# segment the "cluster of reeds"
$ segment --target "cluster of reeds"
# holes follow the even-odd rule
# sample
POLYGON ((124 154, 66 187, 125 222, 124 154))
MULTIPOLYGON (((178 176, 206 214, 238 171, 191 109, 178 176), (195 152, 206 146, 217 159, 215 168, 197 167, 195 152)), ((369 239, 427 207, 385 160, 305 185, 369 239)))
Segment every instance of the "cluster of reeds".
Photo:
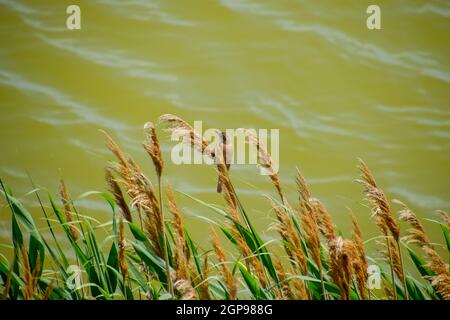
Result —
MULTIPOLYGON (((189 198, 209 208, 220 216, 210 228, 210 248, 202 248, 192 240, 173 191, 169 185, 163 183, 164 163, 156 128, 152 123, 145 124, 145 140, 143 146, 151 159, 156 173, 156 185, 132 158, 124 154, 112 137, 105 133, 107 145, 117 159, 106 166, 107 192, 87 192, 80 197, 102 196, 112 209, 112 223, 101 223, 79 212, 63 180, 60 185, 61 206, 57 205, 51 195, 47 194, 49 206, 45 205, 41 197, 43 191, 33 185, 33 191, 41 207, 46 223, 46 229, 38 228, 32 215, 1 181, 1 192, 11 212, 12 243, 8 258, 4 255, 0 256, 1 299, 272 299, 304 300, 309 299, 329 300, 386 299, 450 299, 450 279, 448 266, 429 239, 422 223, 403 202, 393 201, 401 207, 397 216, 389 200, 364 162, 359 160, 361 178, 357 181, 363 186, 364 198, 370 208, 372 218, 381 231, 379 246, 385 260, 373 259, 367 255, 361 230, 354 214, 350 212, 349 219, 354 227, 352 237, 345 238, 333 222, 332 216, 321 201, 313 197, 305 179, 298 170, 297 176, 298 198, 291 203, 285 194, 266 148, 251 131, 243 130, 248 136, 247 142, 257 148, 259 165, 265 169, 275 189, 277 197, 266 196, 267 203, 276 218, 273 228, 280 236, 276 243, 263 242, 260 233, 253 226, 249 215, 232 183, 232 177, 219 152, 215 151, 187 122, 173 115, 162 115, 157 125, 164 126, 166 130, 184 135, 184 141, 214 161, 222 188, 224 206, 213 205, 188 195, 189 198), (111 235, 99 243, 97 228, 111 235), (55 229, 61 229, 68 239, 63 244, 55 229), (402 231, 398 219, 408 223, 411 228, 402 231), (416 266, 417 272, 407 272, 408 266, 416 266), (411 247, 416 244, 421 254, 411 247)), ((433 220, 442 230, 447 252, 450 251, 449 220, 446 213, 440 211, 441 221, 433 220)))

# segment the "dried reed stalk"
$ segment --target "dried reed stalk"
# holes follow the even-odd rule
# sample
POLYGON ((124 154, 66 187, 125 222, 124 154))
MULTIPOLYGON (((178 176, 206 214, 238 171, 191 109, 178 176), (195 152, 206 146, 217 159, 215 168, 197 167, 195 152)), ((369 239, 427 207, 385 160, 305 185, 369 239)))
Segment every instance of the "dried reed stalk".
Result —
POLYGON ((292 289, 292 293, 294 300, 307 300, 309 299, 305 284, 303 280, 297 278, 293 278, 290 282, 292 289))
POLYGON ((330 274, 334 282, 340 289, 342 299, 349 300, 350 296, 350 290, 354 265, 359 263, 359 259, 357 259, 357 254, 355 244, 350 240, 345 240, 338 236, 331 244, 330 242, 329 258, 330 274))
POLYGON ((217 234, 213 228, 211 228, 210 237, 214 250, 215 254, 220 265, 221 270, 221 274, 227 288, 230 300, 235 300, 237 297, 237 285, 236 280, 229 268, 227 262, 224 250, 220 243, 219 239, 217 234))
MULTIPOLYGON (((397 200, 395 201, 402 206, 400 213, 400 219, 410 224, 413 227, 407 231, 407 235, 403 239, 408 243, 418 244, 423 249, 429 260, 427 266, 436 274, 432 276, 430 278, 432 284, 445 300, 450 300, 450 278, 447 265, 445 263, 435 250, 434 247, 427 236, 422 224, 413 211, 403 203, 397 200)), ((446 215, 443 215, 445 222, 446 215)))
POLYGON ((60 193, 63 205, 67 224, 71 234, 74 240, 78 240, 78 232, 75 226, 74 227, 73 217, 73 213, 74 211, 72 207, 71 202, 69 198, 66 186, 62 178, 60 181, 60 193))
POLYGON ((386 261, 390 262, 393 268, 394 272, 394 273, 403 283, 404 277, 403 271, 401 265, 401 260, 400 255, 394 240, 393 241, 392 237, 388 237, 381 241, 377 241, 377 244, 385 248, 381 250, 381 254, 386 261))
POLYGON ((246 138, 246 142, 255 146, 256 146, 258 154, 258 165, 265 169, 273 183, 282 203, 285 204, 285 197, 283 193, 281 183, 278 174, 274 168, 272 158, 268 151, 267 152, 266 146, 262 143, 253 130, 248 129, 244 128, 239 128, 235 131, 242 131, 246 138))
POLYGON ((302 249, 303 248, 301 239, 293 224, 291 219, 286 211, 278 206, 270 199, 269 199, 271 206, 275 213, 278 220, 278 222, 275 226, 275 228, 282 237, 285 250, 294 266, 294 267, 298 268, 302 275, 307 275, 307 262, 306 257, 302 249))
POLYGON ((155 127, 152 122, 147 122, 144 126, 144 131, 145 129, 147 141, 143 143, 143 147, 151 158, 153 162, 156 173, 158 177, 161 177, 163 169, 163 161, 161 153, 160 146, 155 127))
POLYGON ((305 240, 313 260, 319 269, 322 292, 326 299, 326 294, 323 279, 323 268, 321 258, 321 244, 319 227, 317 223, 318 217, 315 210, 315 206, 310 203, 311 195, 305 180, 299 170, 297 168, 297 175, 296 179, 299 195, 300 218, 304 232, 305 240))
POLYGON ((125 251, 126 245, 125 241, 124 228, 124 218, 121 216, 119 219, 118 241, 119 255, 118 257, 119 265, 122 274, 124 290, 126 286, 125 285, 128 273, 128 266, 125 259, 125 251))
POLYGON ((191 125, 182 119, 177 116, 170 114, 164 114, 159 117, 158 123, 163 123, 168 125, 167 131, 178 134, 181 136, 187 137, 192 147, 204 155, 209 156, 213 161, 215 158, 215 154, 213 150, 209 146, 208 142, 198 133, 194 129, 191 125))
POLYGON ((135 175, 135 183, 128 185, 128 191, 132 198, 132 205, 142 209, 144 214, 144 226, 150 237, 151 242, 156 252, 159 256, 164 258, 164 247, 160 240, 162 236, 164 223, 163 218, 154 186, 146 176, 142 172, 135 162, 130 159, 129 162, 132 168, 134 177, 135 175))
POLYGON ((355 264, 355 274, 358 285, 359 291, 362 299, 366 299, 366 285, 368 278, 368 264, 362 237, 361 229, 360 228, 355 215, 351 211, 351 214, 353 229, 352 239, 355 245, 357 253, 357 257, 354 259, 359 259, 359 263, 355 264))
POLYGON ((183 219, 181 214, 176 203, 175 197, 172 189, 168 186, 166 193, 168 201, 169 210, 172 215, 172 219, 171 223, 174 228, 174 266, 177 279, 184 279, 190 281, 190 276, 189 271, 191 267, 190 253, 185 236, 183 219))
MULTIPOLYGON (((199 296, 199 299, 204 300, 210 300, 211 298, 209 291, 209 279, 208 281, 209 273, 209 267, 207 254, 205 254, 202 265, 200 274, 193 266, 190 271, 192 275, 191 280, 192 286, 196 289, 199 296)), ((187 283, 189 281, 183 281, 187 283)))
POLYGON ((450 229, 450 220, 449 215, 445 212, 441 210, 438 210, 438 212, 440 215, 445 224, 446 224, 448 229, 450 229))
POLYGON ((335 241, 336 237, 336 228, 332 220, 331 214, 327 210, 323 204, 318 199, 314 198, 310 198, 309 203, 313 207, 315 220, 318 226, 320 232, 324 237, 329 247, 328 243, 335 241))
POLYGON ((396 294, 394 292, 393 286, 392 288, 389 283, 386 279, 383 279, 383 289, 385 293, 388 300, 395 300, 396 298, 396 294))
POLYGON ((49 300, 50 296, 53 291, 55 287, 54 286, 54 280, 50 280, 52 281, 48 284, 46 289, 42 298, 42 300, 49 300))
POLYGON ((400 236, 400 230, 398 225, 393 214, 389 203, 382 189, 377 186, 375 179, 373 175, 365 163, 359 158, 359 168, 362 174, 362 179, 356 180, 365 187, 364 191, 367 199, 372 207, 372 215, 376 220, 377 224, 383 231, 387 228, 391 233, 395 241, 398 241, 400 236))
POLYGON ((279 299, 285 299, 292 300, 295 298, 290 287, 288 277, 280 260, 280 259, 275 258, 274 261, 274 267, 276 271, 278 279, 281 284, 281 290, 279 295, 279 299))
POLYGON ((37 276, 40 272, 41 268, 41 261, 39 255, 36 258, 36 264, 34 269, 31 267, 29 254, 23 246, 21 251, 22 255, 22 267, 23 271, 24 293, 24 300, 30 300, 32 299, 37 288, 39 277, 37 276))
MULTIPOLYGON (((391 268, 392 283, 395 283, 395 278, 394 273, 400 274, 400 279, 403 280, 403 285, 406 299, 409 299, 409 295, 404 274, 404 267, 402 259, 400 244, 400 230, 393 214, 389 203, 382 189, 378 187, 374 177, 367 165, 359 158, 359 168, 362 175, 362 179, 356 180, 364 186, 364 191, 366 198, 371 205, 372 214, 378 227, 381 229, 386 239, 386 244, 388 251, 391 268), (395 245, 393 245, 389 239, 388 229, 395 241, 395 245), (396 260, 398 256, 401 271, 398 271, 397 261, 396 260)), ((397 293, 394 285, 394 296, 397 297, 397 293)))
POLYGON ((159 232, 162 238, 163 255, 164 257, 167 276, 168 288, 169 292, 173 295, 174 294, 173 285, 171 279, 171 274, 168 253, 166 233, 164 211, 163 211, 162 188, 162 181, 163 163, 162 154, 160 148, 159 142, 154 125, 150 122, 147 122, 144 127, 147 135, 147 141, 143 145, 145 149, 151 158, 152 159, 157 176, 158 180, 158 193, 159 219, 159 232))
POLYGON ((209 275, 209 270, 208 253, 204 255, 202 271, 203 269, 203 279, 201 283, 199 285, 199 290, 201 294, 202 300, 211 300, 211 297, 209 291, 209 279, 208 281, 209 275))
MULTIPOLYGON (((159 200, 156 193, 153 185, 149 179, 145 176, 140 168, 134 160, 126 157, 115 142, 107 133, 103 131, 106 137, 107 145, 110 150, 116 155, 118 162, 114 170, 121 176, 127 192, 132 199, 132 206, 144 211, 144 226, 150 239, 150 241, 156 253, 165 260, 166 265, 167 281, 168 290, 173 296, 173 287, 170 274, 170 268, 167 251, 164 220, 162 209, 161 184, 161 176, 158 176, 159 192, 159 200)), ((161 174, 163 169, 155 167, 155 170, 161 174)), ((147 147, 150 148, 159 148, 159 145, 147 147)), ((149 142, 156 141, 149 138, 149 142)))
POLYGON ((184 221, 181 213, 177 205, 175 197, 172 189, 173 188, 169 187, 166 189, 166 193, 168 201, 169 210, 171 213, 173 218, 172 223, 175 229, 175 234, 176 242, 175 240, 176 245, 181 247, 183 254, 187 260, 190 260, 190 252, 187 243, 184 231, 184 221))

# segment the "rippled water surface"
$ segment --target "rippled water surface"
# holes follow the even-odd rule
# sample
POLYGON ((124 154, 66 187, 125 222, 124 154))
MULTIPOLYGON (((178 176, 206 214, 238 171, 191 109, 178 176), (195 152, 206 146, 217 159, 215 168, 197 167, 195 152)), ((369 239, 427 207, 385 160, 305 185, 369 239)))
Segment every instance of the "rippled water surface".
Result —
MULTIPOLYGON (((103 190, 103 167, 112 157, 106 150, 100 128, 109 131, 127 152, 133 155, 152 178, 153 173, 150 161, 141 147, 144 123, 164 113, 175 113, 188 121, 203 120, 206 128, 231 128, 244 127, 280 129, 280 175, 291 202, 295 201, 295 166, 300 168, 310 184, 313 194, 324 201, 345 234, 350 228, 347 206, 355 211, 368 238, 376 233, 367 210, 361 203, 361 188, 355 183, 357 158, 361 157, 368 163, 390 198, 399 198, 411 205, 421 217, 434 218, 436 209, 449 210, 450 149, 450 1, 377 1, 382 10, 382 31, 371 31, 366 28, 366 1, 240 1, 236 0, 186 1, 79 1, 82 15, 82 30, 69 32, 65 26, 67 1, 28 1, 0 0, 0 176, 20 198, 36 208, 34 215, 41 217, 33 196, 24 195, 32 188, 27 177, 27 171, 36 183, 56 194, 59 175, 63 176, 74 198, 87 190, 103 190)), ((216 174, 211 166, 174 166, 169 162, 170 140, 163 135, 167 178, 175 189, 220 205, 223 200, 215 192, 216 174)), ((263 194, 273 194, 271 183, 251 166, 232 167, 232 177, 258 226, 265 231, 273 218, 263 194)), ((196 238, 201 240, 207 223, 195 216, 218 217, 180 194, 179 201, 196 238)), ((104 222, 110 217, 107 208, 99 198, 90 197, 77 202, 82 211, 104 222)), ((9 238, 9 212, 2 207, 0 219, 0 239, 9 238)))

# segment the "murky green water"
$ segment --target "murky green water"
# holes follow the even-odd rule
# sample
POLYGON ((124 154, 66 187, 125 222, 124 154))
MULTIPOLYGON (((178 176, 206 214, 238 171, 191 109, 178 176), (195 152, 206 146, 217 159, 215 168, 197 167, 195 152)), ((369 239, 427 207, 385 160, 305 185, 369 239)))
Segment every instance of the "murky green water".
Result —
MULTIPOLYGON (((141 147, 143 124, 165 113, 174 113, 189 121, 202 120, 207 128, 280 128, 280 176, 292 203, 295 199, 295 166, 299 167, 307 178, 315 195, 323 200, 344 232, 350 228, 346 207, 351 207, 357 215, 368 238, 377 233, 366 208, 361 205, 361 187, 352 181, 358 176, 356 157, 365 159, 390 197, 404 200, 423 217, 433 218, 435 209, 449 210, 450 141, 450 3, 446 1, 377 1, 382 10, 382 31, 371 31, 366 28, 366 1, 240 1, 236 0, 186 1, 77 1, 81 8, 82 30, 66 30, 66 7, 73 1, 26 1, 0 0, 0 176, 31 206, 36 206, 34 197, 24 195, 32 188, 25 172, 30 174, 36 183, 56 194, 58 178, 63 175, 74 197, 85 191, 104 189, 103 168, 111 158, 97 129, 105 129, 153 176, 151 164, 141 147)), ((167 166, 166 178, 176 189, 214 203, 224 203, 215 192, 216 174, 211 166, 173 166, 169 160, 170 143, 165 135, 163 141, 167 166)), ((267 178, 259 175, 253 166, 232 167, 232 176, 259 229, 267 229, 273 218, 262 195, 274 192, 267 178)), ((196 239, 203 239, 206 222, 193 217, 198 214, 217 219, 212 213, 180 195, 179 200, 196 239)), ((78 206, 86 213, 106 222, 109 217, 107 207, 96 197, 78 201, 78 206)), ((2 207, 0 219, 0 238, 3 244, 10 235, 9 212, 2 207)), ((436 232, 433 240, 442 241, 436 232)))

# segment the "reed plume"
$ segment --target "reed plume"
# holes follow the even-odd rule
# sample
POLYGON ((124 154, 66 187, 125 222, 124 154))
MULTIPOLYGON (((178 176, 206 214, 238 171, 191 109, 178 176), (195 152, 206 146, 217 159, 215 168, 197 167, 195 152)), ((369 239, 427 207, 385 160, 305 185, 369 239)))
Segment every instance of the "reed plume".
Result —
MULTIPOLYGON (((107 133, 103 131, 106 137, 107 145, 110 150, 116 155, 118 162, 114 170, 121 176, 126 188, 127 192, 132 199, 132 205, 144 211, 145 218, 144 225, 153 247, 156 253, 164 259, 166 265, 167 283, 167 289, 173 296, 173 287, 170 274, 171 272, 168 258, 166 240, 164 218, 162 210, 161 183, 161 176, 158 176, 159 192, 159 199, 157 198, 155 190, 152 183, 144 174, 135 161, 131 158, 127 158, 115 142, 107 133)), ((152 143, 158 138, 150 138, 147 144, 152 143)), ((147 147, 152 150, 160 147, 152 145, 147 147)), ((161 174, 163 169, 155 167, 155 170, 161 174)), ((160 151, 154 151, 154 154, 161 154, 160 151)), ((151 129, 149 135, 153 133, 151 129)))
POLYGON ((139 210, 144 210, 144 226, 150 238, 151 243, 158 255, 162 256, 162 249, 159 240, 158 228, 161 224, 161 217, 159 205, 153 186, 149 179, 144 175, 139 167, 132 158, 127 158, 115 142, 106 132, 102 131, 105 135, 108 148, 113 152, 119 161, 111 169, 119 174, 126 189, 127 194, 132 198, 131 205, 139 210))
POLYGON ((390 300, 396 300, 397 298, 396 294, 394 292, 394 287, 392 287, 386 279, 382 279, 383 289, 387 298, 390 300))
POLYGON ((318 218, 314 209, 314 205, 310 204, 311 195, 305 179, 297 168, 297 175, 296 179, 299 195, 300 218, 303 227, 305 240, 313 260, 316 264, 319 270, 322 290, 324 298, 326 294, 323 279, 323 268, 321 258, 321 244, 319 228, 317 222, 318 218))
POLYGON ((166 130, 172 133, 175 133, 188 139, 191 146, 202 154, 209 156, 213 160, 215 159, 215 155, 214 150, 211 149, 207 141, 198 133, 194 129, 191 125, 179 117, 171 114, 164 114, 159 117, 158 123, 163 123, 168 125, 166 130))
POLYGON ((74 240, 78 240, 78 232, 75 226, 74 227, 73 214, 74 211, 70 202, 66 186, 62 178, 60 181, 60 193, 63 205, 67 224, 71 234, 74 240))
POLYGON ((118 241, 119 255, 118 257, 119 265, 122 274, 124 290, 125 290, 125 285, 128 273, 128 267, 125 258, 125 251, 126 245, 125 241, 124 228, 124 218, 121 216, 119 219, 118 241))
POLYGON ((366 164, 359 158, 359 168, 362 174, 362 179, 356 180, 365 187, 364 191, 366 198, 372 206, 372 215, 380 228, 385 233, 386 228, 390 231, 395 241, 398 241, 400 236, 400 230, 398 225, 393 214, 389 203, 382 189, 377 186, 375 179, 373 175, 366 164))
POLYGON ((446 214, 448 213, 441 210, 438 210, 438 212, 440 215, 442 219, 447 226, 447 229, 450 229, 450 219, 448 214, 446 214))
POLYGON ((36 263, 34 268, 31 267, 29 254, 25 248, 26 247, 22 247, 21 254, 22 252, 22 265, 23 271, 24 293, 24 300, 30 300, 32 299, 37 288, 39 279, 38 275, 41 270, 41 261, 38 254, 36 258, 36 263))
POLYGON ((184 220, 176 202, 175 196, 171 187, 168 187, 166 191, 168 202, 169 210, 171 213, 173 218, 172 223, 175 229, 175 234, 176 242, 175 240, 176 245, 181 247, 183 254, 188 261, 190 258, 190 252, 187 243, 184 231, 184 220))
POLYGON ((144 129, 146 133, 147 141, 143 143, 144 148, 152 159, 157 176, 161 177, 163 169, 163 161, 161 153, 159 141, 156 132, 155 126, 151 122, 148 122, 144 125, 144 129))
MULTIPOLYGON (((394 272, 402 276, 398 277, 403 281, 403 285, 406 299, 408 299, 409 295, 405 277, 400 245, 400 229, 393 214, 389 203, 382 189, 378 187, 374 177, 367 165, 359 158, 359 168, 363 178, 356 181, 364 186, 364 191, 366 198, 371 205, 372 215, 376 223, 383 233, 386 239, 386 245, 390 261, 392 282, 395 283, 394 272), (392 241, 389 240, 388 229, 395 241, 395 245, 392 245, 392 241), (397 260, 393 260, 399 257, 400 271, 398 269, 397 260)), ((397 293, 394 285, 394 296, 397 297, 397 293)))
POLYGON ((309 298, 304 281, 301 281, 303 280, 297 278, 293 278, 290 282, 291 285, 291 289, 294 300, 308 300, 309 298))
POLYGON ((210 238, 215 254, 220 265, 221 270, 221 274, 227 288, 230 300, 235 300, 237 297, 237 285, 236 280, 233 275, 228 266, 224 250, 220 243, 219 239, 217 234, 212 227, 210 234, 211 234, 210 238))
POLYGON ((274 261, 274 265, 277 275, 278 278, 281 285, 281 291, 277 290, 276 292, 277 298, 285 300, 292 300, 295 298, 290 287, 289 282, 288 275, 287 275, 283 266, 280 260, 281 259, 275 258, 274 261))
POLYGON ((168 202, 169 210, 172 215, 172 219, 171 223, 174 229, 174 266, 177 279, 184 279, 190 281, 190 276, 189 271, 191 267, 190 262, 190 258, 191 258, 184 231, 184 224, 182 215, 178 208, 173 191, 169 186, 166 191, 168 202))
POLYGON ((163 247, 162 242, 161 244, 162 227, 164 223, 159 203, 154 186, 148 178, 143 174, 141 170, 134 161, 130 158, 129 163, 132 169, 132 173, 135 178, 132 184, 128 185, 129 194, 132 196, 132 205, 143 210, 144 214, 144 226, 150 238, 152 245, 159 256, 164 258, 163 247))
POLYGON ((205 254, 204 256, 202 269, 203 273, 202 277, 203 279, 199 285, 199 289, 201 297, 204 300, 211 300, 211 296, 209 292, 209 265, 208 254, 205 254))
POLYGON ((182 280, 186 283, 192 283, 193 288, 197 290, 198 295, 201 300, 210 300, 211 296, 209 292, 209 271, 208 256, 206 253, 204 256, 202 265, 200 271, 193 267, 192 267, 190 271, 192 275, 191 278, 191 282, 182 280))
POLYGON ((407 231, 407 235, 403 239, 408 243, 413 243, 419 245, 423 250, 429 259, 427 265, 432 270, 435 275, 431 276, 430 279, 432 284, 445 300, 450 300, 450 278, 447 265, 445 263, 435 250, 426 233, 422 224, 413 211, 405 204, 397 200, 396 201, 402 208, 400 212, 400 219, 410 224, 412 228, 407 231))
POLYGON ((357 256, 356 251, 354 243, 350 240, 345 240, 338 236, 330 245, 329 254, 329 258, 330 274, 334 282, 340 290, 342 299, 349 300, 350 296, 350 290, 352 278, 354 264, 360 262, 354 258, 357 256))
POLYGON ((162 190, 162 181, 161 181, 163 169, 163 163, 162 154, 160 148, 159 142, 154 125, 150 122, 147 122, 144 127, 147 137, 147 141, 143 145, 145 149, 151 158, 152 159, 157 176, 158 180, 158 192, 159 220, 159 230, 162 240, 163 253, 165 264, 167 277, 168 287, 169 292, 173 295, 174 294, 172 281, 171 280, 170 267, 168 253, 166 233, 165 222, 165 218, 163 209, 162 190))
MULTIPOLYGON (((394 240, 390 237, 388 239, 390 250, 391 248, 391 254, 392 262, 394 267, 394 271, 397 276, 400 280, 400 281, 404 282, 405 278, 405 276, 403 272, 401 259, 399 250, 395 244, 394 240)), ((388 255, 386 255, 387 259, 388 255)))
POLYGON ((286 211, 278 206, 270 199, 269 200, 272 208, 276 215, 278 222, 275 226, 275 228, 281 236, 283 240, 284 247, 286 252, 290 258, 291 263, 300 270, 301 274, 306 275, 307 273, 307 262, 306 257, 302 249, 302 242, 300 237, 293 224, 291 219, 286 211))
POLYGON ((108 148, 117 158, 119 162, 119 167, 120 171, 123 176, 124 179, 129 180, 128 183, 132 183, 130 182, 135 178, 133 178, 131 170, 130 170, 128 161, 126 157, 115 141, 113 139, 107 132, 103 130, 99 130, 101 133, 105 135, 106 140, 106 144, 108 148))
POLYGON ((322 273, 322 269, 323 269, 321 260, 320 249, 320 241, 318 228, 314 220, 313 213, 311 208, 307 203, 302 203, 300 208, 301 214, 301 219, 306 243, 311 255, 313 260, 318 267, 320 273, 322 273))
POLYGON ((316 198, 310 198, 309 202, 314 210, 314 216, 320 232, 326 240, 327 245, 332 242, 336 240, 336 228, 333 222, 331 215, 327 210, 320 200, 316 198))
POLYGON ((105 171, 105 178, 109 186, 109 190, 112 194, 114 198, 115 202, 119 207, 121 210, 123 216, 128 222, 132 222, 132 215, 119 184, 118 184, 113 175, 112 170, 111 168, 106 168, 105 171))
POLYGON ((280 198, 282 203, 285 204, 285 197, 283 193, 281 183, 278 174, 273 165, 272 157, 267 150, 265 145, 260 140, 253 130, 244 128, 239 128, 235 130, 238 132, 242 132, 246 138, 246 143, 251 144, 255 146, 257 150, 258 160, 258 165, 264 169, 267 173, 273 183, 280 198))
POLYGON ((49 300, 50 296, 53 291, 55 287, 54 286, 54 281, 52 280, 47 286, 47 287, 42 298, 42 300, 49 300))
POLYGON ((368 278, 368 264, 364 246, 362 238, 362 233, 355 215, 351 212, 352 223, 353 227, 352 239, 356 248, 357 256, 355 259, 359 259, 359 263, 355 263, 355 276, 358 284, 359 292, 363 300, 366 298, 366 285, 368 278))

